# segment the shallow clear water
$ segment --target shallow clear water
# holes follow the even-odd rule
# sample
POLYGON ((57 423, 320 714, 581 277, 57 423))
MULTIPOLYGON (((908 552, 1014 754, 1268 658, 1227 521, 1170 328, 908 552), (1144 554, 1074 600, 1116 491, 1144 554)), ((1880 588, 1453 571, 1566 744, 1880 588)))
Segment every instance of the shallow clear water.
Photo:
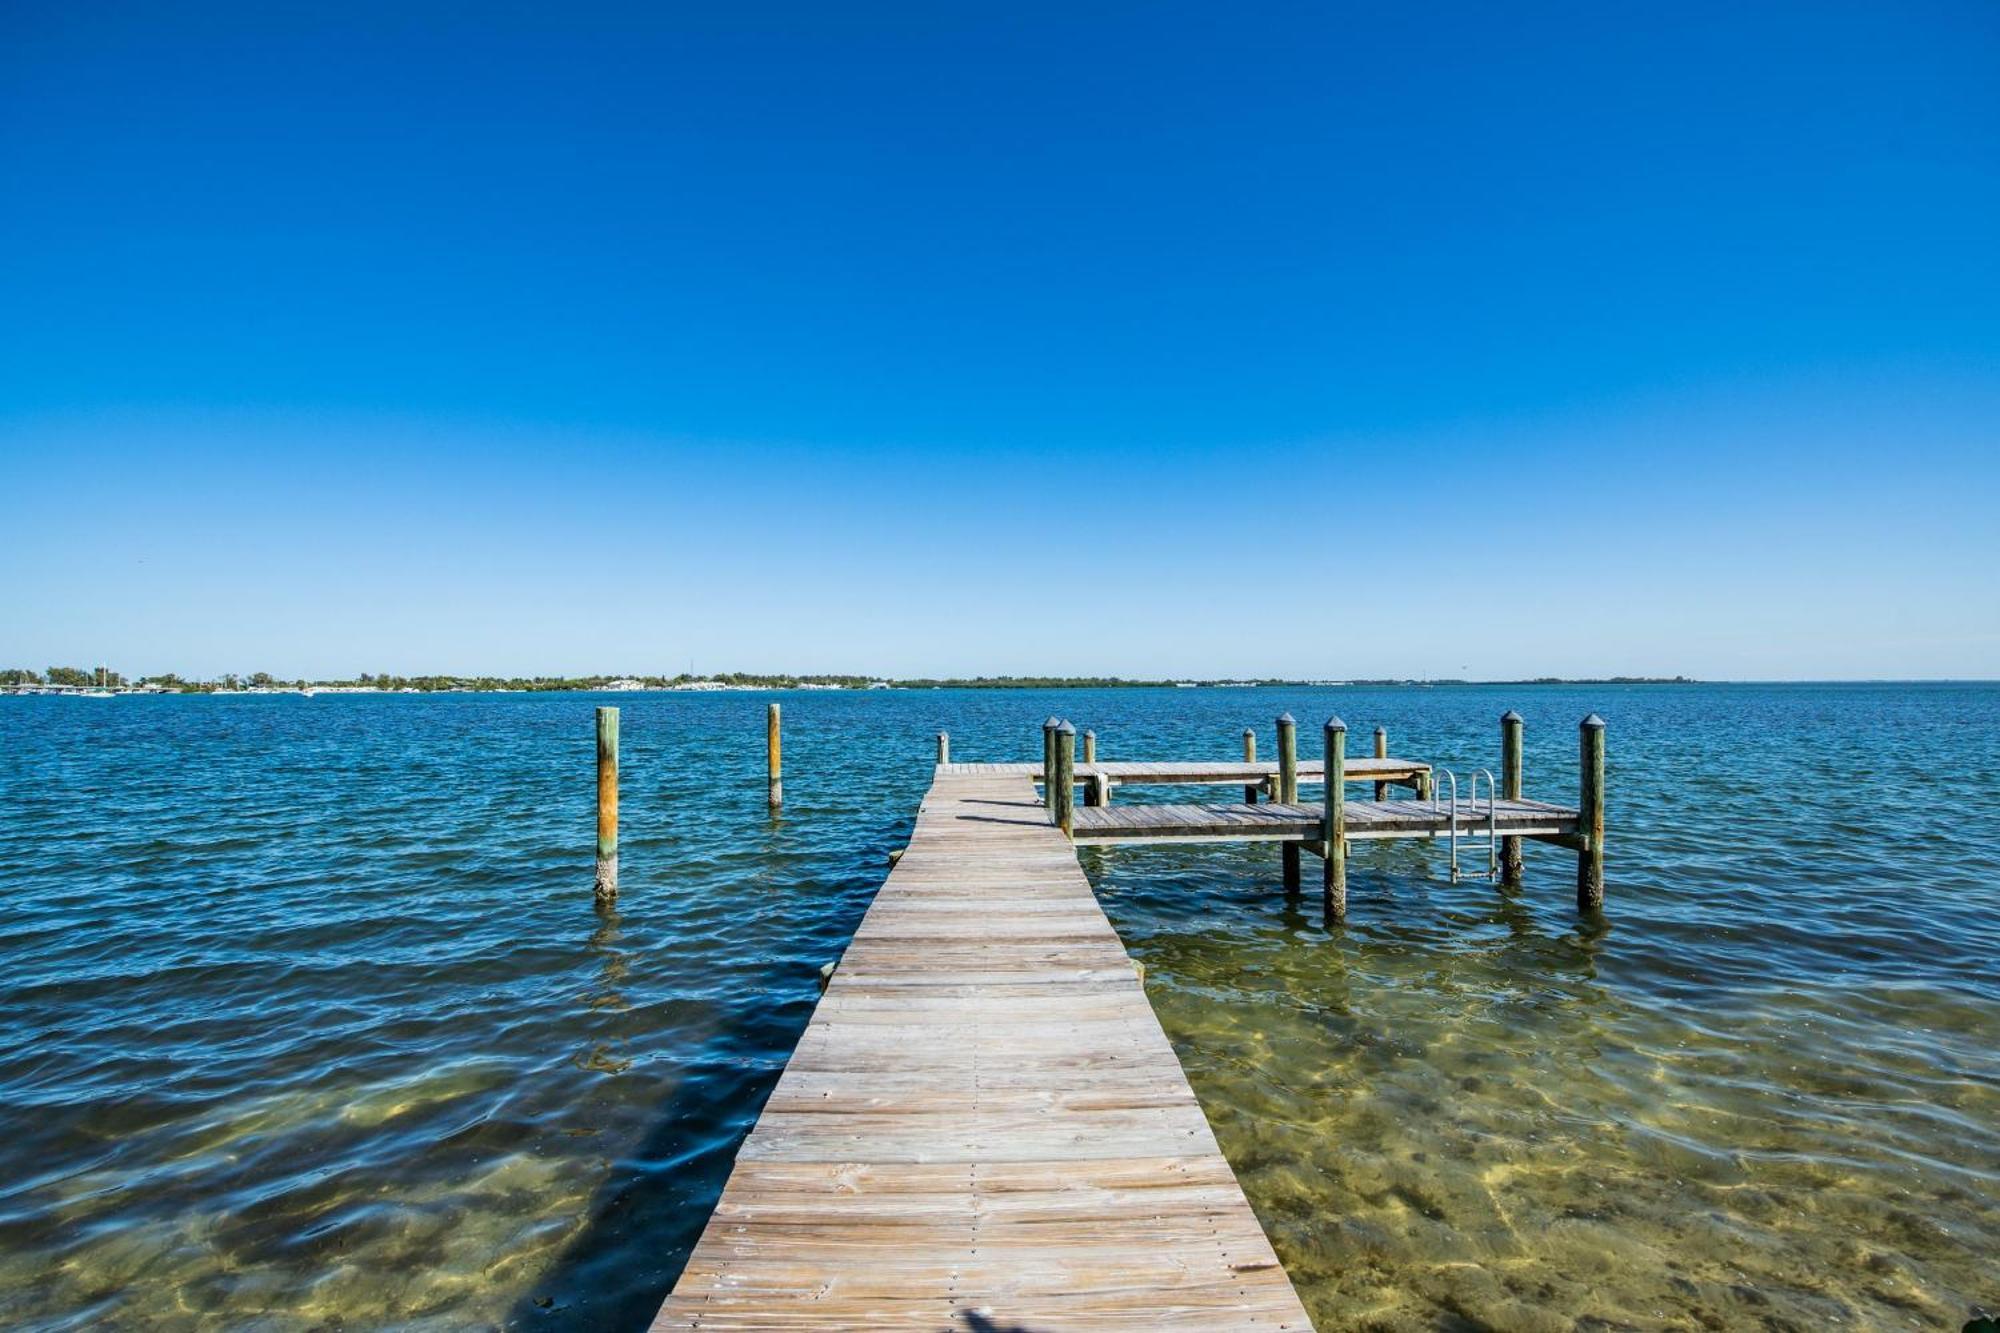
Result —
POLYGON ((591 902, 593 695, 0 701, 0 1322, 12 1327, 641 1327, 670 1284, 815 999, 817 967, 836 956, 908 828, 941 726, 961 759, 1030 759, 1050 711, 1098 729, 1104 758, 1235 756, 1242 728, 1289 708, 1307 736, 1334 709, 1358 735, 1388 725, 1397 752, 1463 768, 1494 764, 1502 709, 1528 716, 1528 794, 1573 796, 1576 718, 1594 708, 1610 720, 1610 900, 1602 920, 1575 917, 1572 856, 1531 843, 1523 891, 1441 883, 1442 851, 1360 846, 1344 930, 1278 889, 1275 848, 1087 849, 1083 858, 1259 1214, 1322 1328, 1954 1328, 1972 1302, 2000 1303, 2000 850, 2000 686, 1699 687, 790 693, 784 817, 767 817, 761 772, 764 694, 623 696, 623 894, 612 912, 591 902))

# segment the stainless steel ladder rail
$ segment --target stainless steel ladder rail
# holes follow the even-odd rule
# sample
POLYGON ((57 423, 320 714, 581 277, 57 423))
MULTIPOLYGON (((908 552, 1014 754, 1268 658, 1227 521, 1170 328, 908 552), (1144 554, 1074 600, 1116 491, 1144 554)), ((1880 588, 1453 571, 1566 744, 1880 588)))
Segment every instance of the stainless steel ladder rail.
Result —
POLYGON ((1470 773, 1468 798, 1461 804, 1456 773, 1449 769, 1438 770, 1433 776, 1431 801, 1433 813, 1446 812, 1449 853, 1450 881, 1455 884, 1461 880, 1459 853, 1461 814, 1465 817, 1468 840, 1477 840, 1472 831, 1477 815, 1477 796, 1480 780, 1484 778, 1488 793, 1487 819, 1484 835, 1488 861, 1486 876, 1490 883, 1498 880, 1497 793, 1495 780, 1490 771, 1483 768, 1470 773), (1437 772, 1446 780, 1443 788, 1436 782, 1437 772), (1449 797, 1441 803, 1440 792, 1447 789, 1449 797))

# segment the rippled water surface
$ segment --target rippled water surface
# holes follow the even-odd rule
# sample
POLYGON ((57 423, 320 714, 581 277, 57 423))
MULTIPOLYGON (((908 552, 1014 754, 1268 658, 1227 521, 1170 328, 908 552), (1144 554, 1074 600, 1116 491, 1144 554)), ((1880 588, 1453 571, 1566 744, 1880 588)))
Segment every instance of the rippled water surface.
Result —
POLYGON ((623 696, 623 893, 614 911, 592 904, 592 695, 0 700, 0 1323, 12 1327, 641 1327, 671 1283, 815 999, 817 968, 840 953, 928 784, 933 731, 950 729, 957 759, 1029 759, 1052 710, 1099 731, 1103 758, 1229 757, 1277 711, 1390 728, 1395 752, 1463 768, 1496 765, 1498 712, 1527 715, 1529 795, 1573 797, 1576 719, 1593 708, 1610 720, 1610 897, 1602 919, 1575 916, 1573 855, 1531 844, 1521 892, 1443 882, 1441 850, 1362 844, 1352 867, 1349 924, 1328 930, 1313 895, 1287 901, 1272 848, 1091 848, 1083 859, 1260 1217, 1322 1328, 1952 1328, 2000 1294, 2000 688, 1982 685, 807 693, 786 695, 786 810, 768 818, 761 777, 764 694, 623 696))

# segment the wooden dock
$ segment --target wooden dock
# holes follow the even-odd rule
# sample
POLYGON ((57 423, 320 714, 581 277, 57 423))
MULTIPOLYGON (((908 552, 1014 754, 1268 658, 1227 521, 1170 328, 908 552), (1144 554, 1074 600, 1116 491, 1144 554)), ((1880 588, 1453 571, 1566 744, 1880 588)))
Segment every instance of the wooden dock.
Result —
POLYGON ((980 1333, 1112 1328, 1139 1330, 1311 1329, 1311 1324, 1222 1155, 1122 946, 1032 782, 1035 766, 939 765, 909 845, 871 905, 762 1114, 655 1329, 965 1330, 980 1333))

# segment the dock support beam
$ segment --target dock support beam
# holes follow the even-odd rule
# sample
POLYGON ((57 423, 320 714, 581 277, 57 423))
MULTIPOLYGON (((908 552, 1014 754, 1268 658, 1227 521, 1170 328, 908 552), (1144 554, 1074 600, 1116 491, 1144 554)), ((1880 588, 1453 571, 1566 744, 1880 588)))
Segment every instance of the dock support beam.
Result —
MULTIPOLYGON (((1246 727, 1243 732, 1243 757, 1245 763, 1256 763, 1256 737, 1254 729, 1246 727)), ((1254 781, 1244 785, 1244 799, 1246 804, 1256 804, 1258 799, 1259 784, 1254 781)))
MULTIPOLYGON (((1524 794, 1523 719, 1517 712, 1510 710, 1501 717, 1501 779, 1500 798, 1508 800, 1521 800, 1524 794)), ((1506 887, 1520 887, 1524 879, 1523 840, 1518 837, 1501 838, 1500 853, 1501 884, 1506 887)))
MULTIPOLYGON (((1323 878, 1323 901, 1325 913, 1331 922, 1344 921, 1347 895, 1344 806, 1345 770, 1345 723, 1337 716, 1328 719, 1324 726, 1325 795, 1322 834, 1324 845, 1323 878)), ((1383 733, 1377 730, 1378 748, 1383 742, 1383 733)))
POLYGON ((615 898, 618 892, 618 819, 619 709, 615 707, 597 707, 596 715, 597 799, 597 836, 595 870, 595 895, 600 901, 615 898))
POLYGON ((949 732, 940 730, 937 734, 937 765, 944 765, 950 763, 949 732))
MULTIPOLYGON (((1274 800, 1282 804, 1296 804, 1297 798, 1296 722, 1287 711, 1276 719, 1278 754, 1278 772, 1274 800)), ((1286 841, 1282 846, 1283 885, 1287 892, 1297 892, 1300 887, 1300 848, 1296 841, 1286 841)))
POLYGON ((1044 741, 1043 792, 1045 807, 1053 812, 1055 805, 1056 731, 1060 720, 1051 715, 1043 724, 1044 741))
MULTIPOLYGON (((1379 726, 1374 731, 1374 757, 1378 759, 1387 759, 1389 755, 1386 728, 1379 726)), ((1377 782, 1374 787, 1374 799, 1379 802, 1387 800, 1389 796, 1389 782, 1377 782)))
POLYGON ((1088 765, 1097 763, 1096 746, 1096 738, 1094 730, 1086 730, 1083 734, 1083 762, 1088 765))
POLYGON ((768 806, 774 810, 780 808, 783 802, 781 742, 781 709, 779 703, 771 702, 767 710, 767 761, 768 767, 767 786, 768 806))
POLYGON ((1055 798, 1053 807, 1056 822, 1066 837, 1073 837, 1074 819, 1074 767, 1076 734, 1073 725, 1065 720, 1055 730, 1055 798))
POLYGON ((1604 898, 1604 842, 1605 722, 1593 712, 1580 722, 1580 793, 1578 825, 1585 843, 1578 852, 1577 897, 1579 911, 1600 911, 1604 898))

